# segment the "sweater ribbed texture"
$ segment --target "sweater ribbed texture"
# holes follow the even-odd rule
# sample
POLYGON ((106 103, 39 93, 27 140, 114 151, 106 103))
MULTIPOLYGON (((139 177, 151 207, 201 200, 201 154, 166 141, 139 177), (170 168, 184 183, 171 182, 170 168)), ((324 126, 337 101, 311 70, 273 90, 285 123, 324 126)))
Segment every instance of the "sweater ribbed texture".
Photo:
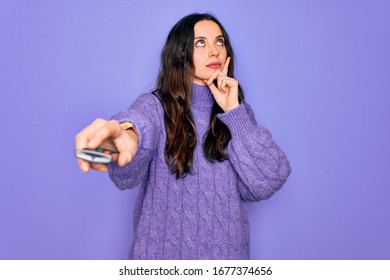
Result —
POLYGON ((203 153, 203 138, 208 129, 211 111, 214 100, 209 88, 205 86, 194 85, 191 104, 191 113, 196 126, 197 140, 191 172, 184 178, 176 179, 176 174, 172 174, 165 160, 164 153, 166 138, 163 110, 159 100, 152 94, 142 94, 126 111, 116 114, 111 118, 120 122, 130 121, 135 125, 139 138, 139 145, 137 154, 129 164, 121 168, 115 163, 109 164, 109 176, 119 189, 128 189, 140 186, 134 209, 134 238, 130 251, 129 259, 249 259, 249 228, 246 202, 266 199, 279 190, 291 172, 289 163, 285 155, 273 140, 269 131, 256 123, 253 112, 248 104, 244 103, 228 113, 219 114, 218 118, 229 127, 232 137, 226 150, 229 159, 222 162, 209 163, 203 153))

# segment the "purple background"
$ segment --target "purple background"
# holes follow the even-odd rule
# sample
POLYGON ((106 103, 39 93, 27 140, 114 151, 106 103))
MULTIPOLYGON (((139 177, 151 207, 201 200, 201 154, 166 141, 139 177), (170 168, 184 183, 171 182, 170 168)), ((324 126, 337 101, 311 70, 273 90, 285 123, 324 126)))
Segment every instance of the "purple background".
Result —
POLYGON ((389 181, 390 135, 390 2, 369 0, 293 1, 90 1, 84 0, 64 1, 42 0, 32 1, 0 0, 0 90, 1 96, 0 227, 0 259, 126 259, 132 237, 132 210, 137 190, 120 192, 109 180, 107 174, 94 172, 85 175, 80 172, 73 155, 75 134, 97 117, 107 118, 125 108, 140 94, 153 89, 159 65, 159 55, 168 32, 175 22, 188 13, 209 11, 215 13, 229 32, 237 57, 237 78, 242 85, 260 123, 270 129, 275 139, 289 157, 293 171, 286 185, 268 201, 250 204, 251 240, 251 255, 253 259, 390 259, 390 185, 389 181))

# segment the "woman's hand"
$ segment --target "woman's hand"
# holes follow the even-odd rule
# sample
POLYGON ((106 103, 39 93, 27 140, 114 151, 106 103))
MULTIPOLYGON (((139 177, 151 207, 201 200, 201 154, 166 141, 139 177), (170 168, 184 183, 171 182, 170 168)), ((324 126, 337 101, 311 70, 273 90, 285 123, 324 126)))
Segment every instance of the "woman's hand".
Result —
POLYGON ((222 71, 218 70, 212 75, 211 75, 209 79, 204 81, 209 87, 214 98, 218 105, 222 108, 224 112, 228 112, 233 109, 239 106, 238 95, 238 81, 233 78, 227 76, 229 64, 231 59, 229 56, 226 60, 222 71), (213 84, 214 80, 217 80, 217 87, 213 84))
MULTIPOLYGON (((118 151, 119 155, 113 154, 113 160, 118 162, 119 166, 123 166, 129 163, 135 155, 138 149, 138 142, 136 133, 132 130, 124 130, 117 121, 113 120, 108 121, 103 119, 96 119, 93 123, 88 126, 78 133, 75 139, 76 145, 76 149, 79 150, 86 148, 94 149, 99 147, 118 151)), ((78 158, 77 160, 80 167, 83 172, 86 173, 91 169, 107 172, 107 165, 94 164, 84 161, 78 158)))

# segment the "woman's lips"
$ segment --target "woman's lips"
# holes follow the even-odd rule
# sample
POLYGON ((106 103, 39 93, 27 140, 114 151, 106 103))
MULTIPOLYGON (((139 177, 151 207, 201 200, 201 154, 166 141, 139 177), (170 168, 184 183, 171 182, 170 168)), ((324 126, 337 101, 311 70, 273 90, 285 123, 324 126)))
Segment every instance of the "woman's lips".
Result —
POLYGON ((207 65, 206 66, 213 69, 219 69, 221 67, 221 63, 217 62, 212 62, 214 63, 211 63, 207 65))

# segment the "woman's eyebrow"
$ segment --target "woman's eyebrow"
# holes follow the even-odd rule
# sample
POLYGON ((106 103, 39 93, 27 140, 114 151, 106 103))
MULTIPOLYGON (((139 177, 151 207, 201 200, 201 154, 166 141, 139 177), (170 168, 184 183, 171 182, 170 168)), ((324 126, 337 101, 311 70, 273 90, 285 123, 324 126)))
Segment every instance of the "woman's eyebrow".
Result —
MULTIPOLYGON (((196 36, 198 37, 194 37, 194 39, 208 39, 206 37, 202 36, 196 36)), ((224 36, 223 35, 219 35, 215 38, 224 38, 224 36)))

